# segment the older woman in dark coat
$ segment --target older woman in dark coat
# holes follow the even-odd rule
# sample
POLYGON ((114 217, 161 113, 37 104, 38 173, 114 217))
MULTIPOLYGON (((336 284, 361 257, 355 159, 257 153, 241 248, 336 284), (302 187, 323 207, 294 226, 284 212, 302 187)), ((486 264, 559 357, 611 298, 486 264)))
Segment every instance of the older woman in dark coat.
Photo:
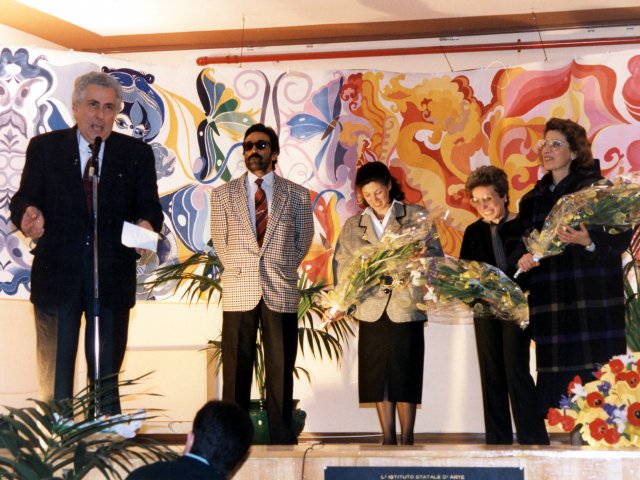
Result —
MULTIPOLYGON (((537 261, 530 253, 526 253, 518 260, 518 268, 528 273, 530 320, 536 347, 538 404, 538 412, 545 414, 550 407, 557 407, 561 395, 566 393, 569 382, 576 376, 580 376, 583 382, 590 381, 599 365, 608 361, 612 356, 626 353, 623 281, 621 255, 629 245, 631 232, 611 234, 601 227, 587 228, 582 224, 574 228, 566 224, 557 231, 559 239, 568 244, 562 253, 537 261)), ((598 164, 593 158, 585 129, 571 120, 552 118, 545 124, 545 138, 539 145, 542 164, 547 173, 523 198, 520 204, 519 220, 524 231, 541 228, 548 213, 561 196, 578 191, 602 179, 598 164)))

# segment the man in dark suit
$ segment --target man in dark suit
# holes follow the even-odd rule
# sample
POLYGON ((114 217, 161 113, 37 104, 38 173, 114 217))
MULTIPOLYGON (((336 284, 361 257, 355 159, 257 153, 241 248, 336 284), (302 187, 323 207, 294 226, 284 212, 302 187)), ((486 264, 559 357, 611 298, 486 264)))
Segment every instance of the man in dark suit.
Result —
POLYGON ((249 410, 256 337, 259 323, 261 325, 265 356, 267 409, 270 437, 272 444, 292 444, 297 442, 291 428, 293 385, 293 372, 297 352, 298 330, 297 310, 299 299, 297 270, 310 247, 313 235, 313 220, 309 191, 300 185, 276 175, 274 169, 279 153, 279 140, 274 130, 262 124, 254 124, 246 130, 243 145, 244 158, 248 173, 213 190, 211 200, 211 232, 214 248, 223 265, 222 286, 223 327, 222 332, 223 398, 236 401, 245 409, 249 410))
POLYGON ((124 221, 152 230, 160 231, 163 215, 159 201, 153 152, 149 146, 138 140, 112 131, 115 117, 122 107, 122 88, 115 78, 100 72, 90 72, 76 79, 72 102, 76 125, 72 128, 50 132, 32 138, 29 144, 19 190, 11 200, 11 221, 34 242, 31 278, 31 295, 36 321, 38 362, 42 400, 61 400, 73 396, 74 369, 82 313, 87 320, 85 342, 89 376, 93 382, 95 375, 93 264, 93 218, 90 193, 84 187, 83 172, 92 155, 92 146, 98 136, 103 140, 100 149, 96 149, 99 176, 98 199, 99 338, 99 377, 109 377, 109 402, 104 399, 100 412, 112 414, 121 412, 117 388, 117 375, 123 362, 127 341, 129 313, 135 302, 137 251, 122 245, 121 238, 124 221))
POLYGON ((216 400, 208 402, 197 412, 192 429, 187 438, 184 455, 176 460, 167 462, 159 462, 139 468, 128 476, 126 480, 225 480, 231 478, 247 458, 253 437, 253 425, 248 413, 233 402, 216 400))

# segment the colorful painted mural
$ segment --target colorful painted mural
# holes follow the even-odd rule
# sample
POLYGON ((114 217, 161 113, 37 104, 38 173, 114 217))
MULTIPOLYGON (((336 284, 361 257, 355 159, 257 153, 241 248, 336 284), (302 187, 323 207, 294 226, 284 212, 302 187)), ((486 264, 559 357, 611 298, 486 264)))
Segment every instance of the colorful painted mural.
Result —
POLYGON ((125 90, 125 105, 114 128, 149 143, 154 150, 165 224, 159 251, 139 262, 139 299, 172 299, 172 286, 151 290, 141 284, 158 265, 174 263, 196 251, 206 250, 209 239, 209 190, 245 171, 240 146, 245 128, 258 121, 273 126, 281 137, 280 174, 311 189, 316 223, 315 241, 302 267, 310 279, 331 282, 330 259, 343 220, 359 210, 352 186, 357 166, 376 159, 388 164, 403 186, 409 202, 421 203, 431 210, 448 213, 440 232, 445 253, 457 255, 463 230, 475 217, 465 198, 463 185, 470 171, 484 163, 503 167, 510 177, 512 209, 540 176, 534 145, 541 136, 546 119, 553 116, 570 118, 585 126, 604 174, 611 179, 622 172, 640 170, 640 55, 633 51, 541 64, 426 75, 373 71, 300 71, 240 69, 235 67, 185 68, 131 64, 108 56, 0 46, 0 298, 29 298, 30 245, 9 219, 8 202, 18 187, 28 140, 32 135, 73 125, 70 102, 73 78, 89 70, 104 70, 119 80, 125 90))

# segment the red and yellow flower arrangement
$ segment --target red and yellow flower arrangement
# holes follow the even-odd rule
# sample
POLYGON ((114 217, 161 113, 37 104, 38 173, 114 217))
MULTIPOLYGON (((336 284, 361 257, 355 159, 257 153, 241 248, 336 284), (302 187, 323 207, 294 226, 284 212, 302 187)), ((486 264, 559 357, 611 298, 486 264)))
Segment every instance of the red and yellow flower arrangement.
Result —
POLYGON ((583 384, 580 377, 575 377, 568 387, 568 396, 563 396, 560 402, 559 408, 550 408, 547 417, 550 426, 559 425, 565 431, 570 432, 578 425, 582 437, 590 446, 621 447, 640 447, 640 352, 634 352, 629 354, 616 356, 595 373, 596 380, 583 384))

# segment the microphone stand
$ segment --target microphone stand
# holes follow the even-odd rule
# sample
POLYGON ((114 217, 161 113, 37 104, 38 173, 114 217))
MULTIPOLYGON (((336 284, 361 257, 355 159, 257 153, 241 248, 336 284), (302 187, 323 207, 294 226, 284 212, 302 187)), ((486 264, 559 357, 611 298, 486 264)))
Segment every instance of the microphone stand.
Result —
POLYGON ((98 419, 101 415, 100 409, 101 405, 100 382, 100 308, 98 254, 98 193, 99 171, 98 159, 101 147, 101 139, 97 137, 94 144, 89 162, 90 166, 89 175, 92 181, 92 211, 93 233, 93 315, 94 337, 94 393, 95 401, 93 413, 94 418, 98 419))

